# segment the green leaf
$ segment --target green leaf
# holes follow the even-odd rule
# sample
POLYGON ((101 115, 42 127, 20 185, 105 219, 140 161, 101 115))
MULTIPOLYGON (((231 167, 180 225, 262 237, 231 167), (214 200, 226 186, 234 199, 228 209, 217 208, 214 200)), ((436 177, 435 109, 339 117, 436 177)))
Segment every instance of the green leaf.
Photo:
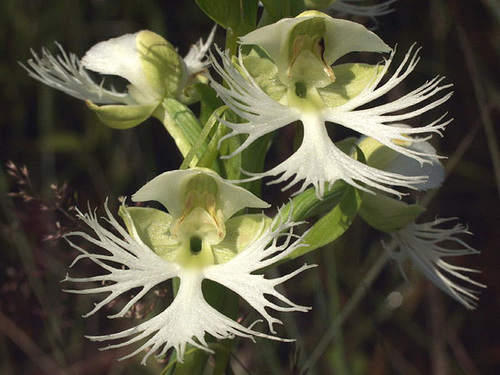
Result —
MULTIPOLYGON (((262 172, 267 152, 272 138, 274 134, 272 133, 263 136, 256 140, 242 152, 242 169, 247 172, 258 173, 262 172)), ((251 181, 242 184, 241 186, 252 192, 254 195, 260 196, 262 184, 262 178, 257 180, 251 181)))
MULTIPOLYGON (((214 113, 207 121, 203 129, 189 151, 179 169, 184 169, 196 166, 208 168, 212 167, 218 154, 218 142, 212 142, 214 137, 209 137, 213 127, 217 121, 217 119, 214 113), (208 146, 198 162, 193 164, 193 159, 199 151, 201 146, 207 142, 208 140, 208 146)), ((215 164, 215 170, 219 172, 218 164, 215 164)), ((219 115, 225 109, 221 107, 218 114, 219 115)), ((217 136, 220 132, 215 131, 215 136, 217 136)))
POLYGON ((204 167, 208 167, 214 170, 220 175, 222 169, 221 164, 222 164, 221 160, 217 157, 219 154, 219 141, 225 133, 226 127, 222 124, 218 122, 216 129, 214 133, 211 137, 207 146, 206 150, 200 158, 197 166, 204 167))
POLYGON ((324 194, 323 199, 319 199, 317 196, 314 188, 310 188, 292 199, 289 203, 284 206, 281 210, 282 216, 287 217, 291 213, 293 221, 298 221, 305 220, 313 216, 329 211, 338 204, 347 186, 344 182, 338 182, 329 190, 324 194))
MULTIPOLYGON (((309 246, 301 247, 287 257, 293 259, 298 257, 334 241, 346 231, 357 215, 362 201, 360 192, 353 187, 342 182, 334 185, 333 189, 329 192, 325 194, 325 200, 330 199, 334 201, 339 199, 337 204, 325 215, 313 225, 303 239, 303 243, 309 246)), ((292 211, 292 216, 294 220, 302 220, 312 215, 323 206, 329 204, 326 202, 321 205, 318 198, 314 199, 309 191, 314 189, 309 189, 290 202, 285 208, 292 211)))
POLYGON ((229 29, 237 36, 243 35, 255 29, 256 25, 258 5, 258 0, 196 0, 196 2, 201 9, 212 19, 224 28, 229 29))
MULTIPOLYGON (((230 180, 237 180, 241 179, 242 159, 242 154, 241 152, 229 158, 221 159, 221 161, 223 168, 223 175, 220 176, 230 180)), ((245 136, 239 135, 233 136, 226 139, 220 144, 219 151, 220 155, 224 156, 231 155, 243 142, 245 136)), ((231 122, 237 122, 242 120, 238 116, 231 111, 225 111, 222 118, 231 122)), ((224 125, 224 135, 230 131, 224 125)))
POLYGON ((188 344, 184 357, 184 363, 177 362, 174 374, 177 375, 199 375, 203 374, 208 360, 209 356, 207 352, 189 345, 188 344))

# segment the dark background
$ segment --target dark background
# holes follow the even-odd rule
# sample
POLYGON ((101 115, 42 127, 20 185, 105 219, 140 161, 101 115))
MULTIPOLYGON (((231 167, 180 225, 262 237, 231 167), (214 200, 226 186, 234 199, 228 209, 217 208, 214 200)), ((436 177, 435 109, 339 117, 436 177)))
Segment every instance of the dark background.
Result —
MULTIPOLYGON (((99 345, 84 339, 83 334, 111 333, 135 324, 132 317, 111 321, 105 318, 107 310, 84 320, 81 315, 89 311, 94 300, 91 296, 78 297, 62 292, 60 282, 76 254, 59 236, 78 227, 72 205, 100 207, 108 195, 114 208, 118 197, 129 195, 158 173, 180 166, 181 157, 160 123, 153 119, 132 130, 118 131, 104 127, 82 102, 31 80, 17 62, 30 59, 30 47, 40 54, 42 46, 56 53, 55 41, 79 56, 98 41, 148 28, 167 38, 184 56, 193 42, 206 37, 214 23, 200 11, 194 1, 106 1, 4 0, 0 20, 0 203, 0 296, 0 374, 158 374, 163 366, 150 359, 147 367, 139 366, 140 356, 119 363, 115 360, 128 351, 98 351, 99 345), (29 172, 30 182, 23 176, 24 164, 29 172)), ((379 18, 377 33, 391 46, 398 46, 400 60, 412 43, 422 46, 421 61, 413 74, 390 95, 401 95, 435 76, 444 75, 454 86, 454 97, 432 114, 436 117, 446 110, 453 119, 442 139, 433 137, 440 154, 450 157, 445 161, 448 177, 440 190, 432 198, 424 218, 457 217, 475 234, 465 239, 483 254, 451 260, 455 264, 483 271, 473 278, 489 286, 482 294, 476 311, 468 311, 415 273, 410 273, 411 284, 405 283, 394 263, 386 266, 352 315, 310 373, 321 374, 500 374, 499 244, 500 240, 499 193, 500 158, 497 139, 500 102, 498 75, 500 44, 500 2, 492 0, 472 1, 444 0, 423 1, 399 0, 393 5, 395 12, 379 18), (402 299, 401 307, 388 308, 388 295, 402 299)), ((306 261, 320 263, 320 267, 296 278, 285 286, 292 300, 314 307, 309 314, 288 314, 278 332, 285 337, 300 337, 295 345, 258 340, 258 345, 239 339, 234 346, 233 368, 236 374, 300 373, 320 338, 352 294, 381 250, 380 235, 357 220, 346 235, 329 247, 312 253, 306 261)), ((265 194, 273 204, 282 204, 283 197, 268 189, 265 194)), ((85 276, 93 268, 84 264, 71 272, 85 276)), ((136 315, 141 316, 155 297, 150 295, 144 306, 137 306, 136 315)), ((215 42, 224 45, 224 32, 219 28, 215 42)), ((302 260, 297 260, 285 268, 300 266, 302 260)), ((371 20, 356 19, 372 27, 371 20)))

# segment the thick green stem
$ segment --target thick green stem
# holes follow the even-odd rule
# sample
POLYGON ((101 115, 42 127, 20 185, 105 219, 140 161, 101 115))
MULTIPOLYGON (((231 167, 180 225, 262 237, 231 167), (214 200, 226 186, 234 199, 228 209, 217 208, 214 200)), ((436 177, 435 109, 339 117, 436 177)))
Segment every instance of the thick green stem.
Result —
MULTIPOLYGON (((161 106, 154 114, 163 124, 168 132, 173 138, 179 150, 184 157, 188 154, 192 146, 198 138, 202 128, 198 120, 191 111, 191 110, 176 100, 171 98, 165 98, 162 103, 161 106)), ((200 152, 204 152, 203 147, 201 147, 200 152)), ((194 156, 193 160, 198 160, 194 156)))

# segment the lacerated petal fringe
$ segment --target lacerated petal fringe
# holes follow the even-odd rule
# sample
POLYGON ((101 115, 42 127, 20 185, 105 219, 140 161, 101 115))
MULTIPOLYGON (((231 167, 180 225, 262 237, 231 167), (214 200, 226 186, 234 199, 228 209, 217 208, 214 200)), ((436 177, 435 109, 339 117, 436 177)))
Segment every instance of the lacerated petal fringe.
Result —
POLYGON ((260 174, 261 176, 282 175, 271 183, 277 183, 290 180, 289 184, 282 189, 284 189, 303 181, 298 193, 303 191, 310 185, 314 185, 318 197, 323 197, 325 187, 329 188, 338 180, 342 180, 359 189, 372 193, 375 188, 401 197, 403 194, 396 190, 392 186, 404 187, 414 189, 414 185, 418 185, 426 180, 427 176, 408 176, 376 169, 360 162, 338 149, 327 136, 323 120, 318 116, 309 115, 301 117, 304 124, 304 136, 302 144, 296 152, 286 160, 269 171, 260 174))
POLYGON ((195 45, 192 45, 188 53, 184 58, 184 62, 187 68, 187 75, 192 75, 200 72, 206 68, 210 65, 210 60, 207 56, 207 53, 213 41, 216 29, 216 26, 214 26, 211 31, 205 43, 204 44, 201 38, 195 45))
POLYGON ((114 103, 133 104, 127 93, 120 93, 113 90, 115 89, 107 90, 102 87, 104 81, 98 84, 92 79, 82 65, 78 57, 74 53, 67 54, 59 43, 55 42, 61 54, 55 57, 45 48, 42 49, 42 56, 40 57, 32 50, 33 59, 27 60, 27 66, 21 63, 20 64, 28 73, 29 76, 51 87, 82 100, 89 100, 97 104, 107 104, 114 103))
POLYGON ((357 110, 358 107, 367 105, 374 100, 380 98, 398 85, 412 72, 419 60, 418 54, 419 50, 413 45, 408 52, 396 71, 386 82, 379 86, 383 76, 386 74, 394 56, 395 49, 387 60, 382 71, 373 82, 364 89, 359 95, 340 106, 326 109, 323 114, 325 120, 339 124, 376 140, 397 152, 416 160, 421 163, 430 163, 435 154, 431 155, 398 145, 394 141, 410 141, 422 142, 428 140, 433 133, 443 136, 442 132, 452 120, 444 120, 445 114, 427 125, 416 127, 411 127, 407 124, 400 122, 416 117, 433 109, 447 101, 451 97, 452 91, 431 101, 440 92, 451 87, 451 84, 440 86, 443 78, 437 77, 425 83, 420 87, 393 101, 379 106, 357 110), (427 133, 429 136, 414 140, 408 136, 427 133), (429 100, 424 106, 409 109, 429 100), (395 115, 390 115, 394 112, 408 111, 395 115))
POLYGON ((254 141, 262 136, 287 125, 299 119, 300 115, 299 111, 282 105, 269 97, 257 84, 247 71, 244 66, 241 56, 240 57, 238 69, 233 66, 228 53, 218 52, 222 60, 222 67, 213 55, 211 55, 212 64, 218 74, 222 77, 229 87, 229 89, 211 79, 211 85, 228 107, 247 122, 243 123, 235 123, 220 119, 220 121, 230 128, 232 132, 222 138, 219 143, 228 138, 240 134, 248 134, 248 136, 241 146, 227 157, 232 157, 247 147, 254 141))
POLYGON ((476 254, 480 252, 453 236, 461 234, 470 234, 465 226, 458 224, 448 229, 436 228, 441 224, 455 219, 453 218, 446 219, 438 219, 432 222, 421 224, 413 223, 391 235, 397 246, 397 251, 391 249, 384 245, 390 256, 400 263, 400 270, 404 272, 401 266, 406 259, 411 259, 414 268, 421 272, 439 288, 454 298, 468 309, 474 309, 477 305, 479 291, 461 285, 449 277, 465 281, 477 287, 485 288, 486 286, 459 272, 472 272, 477 273, 481 271, 455 266, 446 262, 440 258, 463 255, 476 254), (455 249, 447 249, 438 245, 444 242, 454 242, 462 247, 455 249))
POLYGON ((210 279, 236 292, 266 319, 271 332, 275 333, 273 323, 282 324, 279 320, 273 317, 266 311, 266 307, 279 311, 307 311, 311 308, 298 305, 290 301, 275 289, 275 287, 305 270, 317 265, 306 265, 285 276, 273 279, 267 279, 260 275, 251 273, 277 262, 286 257, 299 248, 305 246, 302 242, 303 236, 296 238, 289 230, 299 223, 290 222, 290 217, 283 218, 279 212, 272 224, 265 232, 254 239, 243 252, 226 263, 210 266, 205 271, 206 278, 210 279), (267 300, 266 295, 273 296, 285 305, 280 306, 267 300), (280 246, 278 241, 284 236, 285 240, 280 246))
POLYGON ((73 263, 81 259, 89 259, 110 273, 86 278, 74 278, 67 276, 64 281, 81 283, 100 282, 100 286, 82 290, 67 290, 77 294, 110 293, 85 316, 91 315, 122 294, 134 288, 141 288, 140 292, 127 302, 121 310, 110 318, 121 317, 154 286, 163 281, 175 277, 180 277, 180 288, 171 305, 158 315, 132 328, 113 334, 87 337, 94 341, 128 339, 123 342, 105 347, 109 349, 126 346, 141 340, 146 340, 139 348, 121 359, 128 358, 146 350, 142 363, 144 364, 149 356, 160 350, 160 357, 173 347, 176 351, 178 360, 182 362, 188 344, 211 353, 209 345, 205 339, 206 333, 219 340, 238 336, 252 339, 260 337, 283 341, 294 341, 253 330, 254 325, 262 320, 257 321, 246 327, 218 312, 205 301, 202 290, 203 279, 211 279, 241 295, 267 322, 270 330, 274 335, 273 323, 281 324, 280 320, 270 315, 266 308, 281 312, 306 311, 310 309, 291 302, 274 288, 312 266, 305 265, 286 275, 273 279, 266 279, 263 275, 251 273, 279 261, 295 250, 305 245, 301 243, 302 238, 290 232, 298 223, 291 221, 291 213, 285 218, 280 213, 266 230, 264 223, 252 242, 229 262, 204 268, 183 268, 176 263, 163 260, 144 244, 130 236, 110 212, 105 202, 106 220, 120 236, 100 226, 95 210, 85 214, 79 212, 79 216, 94 232, 94 236, 81 232, 70 233, 68 237, 81 237, 105 250, 107 254, 92 254, 68 239, 71 246, 82 253, 73 263), (281 305, 269 301, 267 295, 273 296, 281 305), (114 284, 101 284, 105 282, 114 284))

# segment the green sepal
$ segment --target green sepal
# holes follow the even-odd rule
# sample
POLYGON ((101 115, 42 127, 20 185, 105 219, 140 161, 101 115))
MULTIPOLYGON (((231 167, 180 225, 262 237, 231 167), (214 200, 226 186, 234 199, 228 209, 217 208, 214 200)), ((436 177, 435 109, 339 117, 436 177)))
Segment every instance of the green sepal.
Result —
POLYGON ((218 244, 213 246, 213 250, 216 263, 224 263, 230 260, 249 245, 261 231, 266 229, 271 224, 272 220, 268 217, 262 214, 246 214, 234 217, 230 219, 225 223, 226 227, 226 236, 223 241, 218 244))
MULTIPOLYGON (((366 158, 368 165, 376 168, 384 170, 388 168, 396 159, 400 154, 386 146, 374 139, 369 137, 364 137, 358 144, 359 147, 363 152, 366 158)), ((399 146, 404 142, 398 141, 399 146)), ((407 145, 412 145, 409 141, 407 145)))
POLYGON ((147 30, 140 31, 136 38, 136 47, 139 53, 144 76, 155 92, 161 93, 163 97, 176 97, 180 89, 182 71, 181 58, 174 47, 162 37, 155 33, 147 30))
POLYGON ((278 76, 278 68, 267 54, 264 49, 258 46, 254 46, 251 51, 247 55, 243 57, 243 63, 248 72, 263 91, 271 98, 279 102, 287 93, 287 87, 280 80, 278 76))
POLYGON ((363 201, 359 213, 365 222, 377 230, 385 232, 393 232, 403 228, 409 224, 415 221, 418 216, 425 212, 425 208, 417 204, 408 204, 402 201, 380 194, 375 195, 368 193, 363 193, 363 201))
POLYGON ((233 0, 196 0, 196 2, 203 11, 206 14, 225 29, 231 29, 233 33, 237 36, 243 35, 255 29, 256 25, 258 5, 258 0, 241 0, 237 1, 233 0))
POLYGON ((361 93, 362 90, 375 80, 377 76, 383 71, 383 65, 375 65, 356 63, 348 63, 333 66, 333 70, 336 78, 335 82, 325 87, 317 89, 319 94, 328 107, 336 107, 341 105, 352 99, 361 93))
POLYGON ((141 241, 158 255, 166 260, 173 260, 178 244, 170 235, 170 226, 173 218, 167 213, 154 208, 140 207, 127 207, 122 205, 119 209, 119 215, 123 220, 130 235, 137 240, 137 236, 141 241))
POLYGON ((99 106, 88 100, 85 102, 89 109, 96 113, 99 119, 106 125, 112 128, 119 129, 126 129, 134 127, 143 122, 151 116, 159 104, 157 103, 146 105, 115 105, 117 104, 99 106))

